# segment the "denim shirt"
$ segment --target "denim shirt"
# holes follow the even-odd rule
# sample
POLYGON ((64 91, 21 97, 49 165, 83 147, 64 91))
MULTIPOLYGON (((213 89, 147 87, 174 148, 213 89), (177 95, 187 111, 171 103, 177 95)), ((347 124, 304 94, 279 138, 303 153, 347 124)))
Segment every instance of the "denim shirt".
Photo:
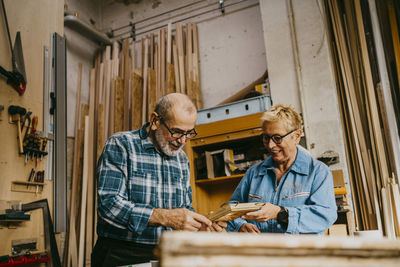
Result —
MULTIPOLYGON (((280 183, 277 185, 276 175, 271 156, 263 161, 253 166, 248 170, 236 189, 233 194, 230 201, 237 201, 242 203, 249 202, 267 202, 284 207, 288 210, 289 216, 287 225, 281 225, 276 220, 272 219, 266 222, 257 222, 249 220, 247 222, 254 224, 258 227, 261 232, 269 232, 295 234, 323 234, 334 223, 337 218, 337 208, 335 200, 333 181, 332 175, 328 167, 323 163, 313 158, 301 149, 297 148, 297 155, 295 161, 289 169, 281 179, 280 183)), ((238 218, 228 223, 227 231, 239 231, 240 227, 247 221, 243 219, 238 218)))

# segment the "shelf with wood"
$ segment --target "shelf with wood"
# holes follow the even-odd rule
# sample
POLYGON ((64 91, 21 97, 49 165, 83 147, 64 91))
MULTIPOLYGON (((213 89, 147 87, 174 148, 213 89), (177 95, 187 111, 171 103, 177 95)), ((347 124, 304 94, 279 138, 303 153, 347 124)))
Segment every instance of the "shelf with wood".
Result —
POLYGON ((265 150, 259 137, 262 132, 260 121, 263 112, 253 114, 240 117, 205 124, 197 125, 196 129, 199 134, 188 142, 185 149, 189 159, 191 171, 191 181, 193 200, 193 206, 198 213, 205 214, 217 210, 221 205, 229 201, 230 197, 244 175, 245 170, 233 173, 230 175, 218 175, 214 178, 209 178, 207 171, 207 167, 204 158, 205 151, 215 151, 223 149, 231 149, 235 155, 239 154, 243 154, 248 161, 262 160, 265 154, 265 150))
POLYGON ((215 178, 205 179, 199 179, 194 182, 198 185, 210 185, 220 183, 230 182, 238 180, 240 181, 244 174, 235 174, 237 175, 228 176, 224 176, 215 178))

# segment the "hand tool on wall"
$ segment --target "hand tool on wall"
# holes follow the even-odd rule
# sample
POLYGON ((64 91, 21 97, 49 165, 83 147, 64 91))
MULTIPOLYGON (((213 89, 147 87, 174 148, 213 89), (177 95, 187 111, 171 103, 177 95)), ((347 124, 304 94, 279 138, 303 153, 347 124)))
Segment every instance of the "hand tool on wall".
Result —
POLYGON ((24 117, 23 121, 21 125, 21 132, 23 132, 25 126, 25 132, 23 135, 24 137, 23 136, 23 140, 25 143, 25 139, 26 139, 29 132, 29 130, 31 123, 31 117, 30 117, 32 113, 32 111, 31 113, 30 111, 26 113, 24 117), (27 121, 28 123, 29 124, 25 125, 26 123, 27 121))
POLYGON ((17 123, 17 127, 19 146, 19 153, 21 153, 22 154, 24 152, 23 147, 23 143, 21 129, 21 116, 24 116, 26 113, 26 109, 22 107, 13 105, 12 105, 8 107, 8 112, 11 116, 10 122, 13 123, 17 123))
POLYGON ((14 49, 12 46, 9 28, 5 9, 4 4, 4 0, 1 0, 2 9, 8 36, 12 59, 12 71, 8 71, 0 66, 0 73, 7 78, 7 83, 10 84, 21 96, 25 92, 26 86, 26 78, 23 55, 21 39, 20 32, 17 32, 14 44, 14 49))

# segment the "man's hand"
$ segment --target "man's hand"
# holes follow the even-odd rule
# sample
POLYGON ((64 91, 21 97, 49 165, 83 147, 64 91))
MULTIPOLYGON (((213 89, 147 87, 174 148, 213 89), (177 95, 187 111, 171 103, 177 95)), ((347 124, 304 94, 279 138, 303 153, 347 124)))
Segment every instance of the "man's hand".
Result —
POLYGON ((280 207, 272 204, 270 203, 265 203, 259 210, 247 213, 241 218, 247 220, 251 220, 259 222, 265 222, 272 219, 277 219, 277 215, 280 211, 280 207))
POLYGON ((153 226, 158 225, 162 225, 171 228, 175 230, 198 231, 203 227, 211 227, 212 222, 202 215, 183 208, 178 209, 154 209, 153 213, 149 221, 149 225, 153 226))
POLYGON ((239 232, 258 233, 260 233, 260 231, 256 225, 249 223, 245 223, 240 227, 239 232))
POLYGON ((210 228, 209 226, 210 231, 213 232, 226 232, 225 229, 227 226, 227 222, 223 221, 216 221, 218 222, 213 222, 211 226, 210 228))

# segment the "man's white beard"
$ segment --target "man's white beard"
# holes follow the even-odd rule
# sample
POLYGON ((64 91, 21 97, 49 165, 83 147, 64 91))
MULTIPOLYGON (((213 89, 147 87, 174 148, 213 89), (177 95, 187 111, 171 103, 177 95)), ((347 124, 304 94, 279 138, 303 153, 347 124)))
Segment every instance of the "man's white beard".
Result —
POLYGON ((158 144, 163 153, 169 156, 176 156, 182 148, 184 146, 182 145, 176 141, 169 142, 176 146, 180 146, 180 148, 176 150, 172 150, 169 145, 169 143, 164 136, 162 131, 160 128, 155 131, 155 137, 158 144))

